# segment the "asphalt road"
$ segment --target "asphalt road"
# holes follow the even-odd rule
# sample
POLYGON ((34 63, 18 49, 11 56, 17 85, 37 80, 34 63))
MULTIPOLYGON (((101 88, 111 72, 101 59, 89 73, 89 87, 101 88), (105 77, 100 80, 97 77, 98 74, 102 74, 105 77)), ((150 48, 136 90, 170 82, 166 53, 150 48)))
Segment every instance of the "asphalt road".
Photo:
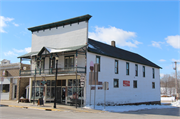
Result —
POLYGON ((54 111, 49 111, 30 109, 25 109, 13 107, 0 107, 0 119, 58 119, 56 118, 65 119, 180 119, 180 108, 176 108, 160 109, 155 109, 136 111, 132 112, 120 113, 113 113, 109 112, 101 113, 92 113, 76 112, 68 111, 64 112, 54 111))

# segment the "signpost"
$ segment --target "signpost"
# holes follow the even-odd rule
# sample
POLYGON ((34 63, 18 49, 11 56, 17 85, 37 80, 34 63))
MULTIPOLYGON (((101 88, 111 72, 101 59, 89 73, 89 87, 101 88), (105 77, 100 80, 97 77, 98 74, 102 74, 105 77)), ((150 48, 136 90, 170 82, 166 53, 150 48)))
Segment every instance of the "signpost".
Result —
POLYGON ((108 82, 104 82, 103 84, 104 94, 104 109, 105 111, 105 107, 106 97, 106 90, 109 90, 109 83, 108 82))
POLYGON ((80 77, 81 87, 81 110, 82 108, 82 91, 84 88, 85 81, 85 77, 80 77))

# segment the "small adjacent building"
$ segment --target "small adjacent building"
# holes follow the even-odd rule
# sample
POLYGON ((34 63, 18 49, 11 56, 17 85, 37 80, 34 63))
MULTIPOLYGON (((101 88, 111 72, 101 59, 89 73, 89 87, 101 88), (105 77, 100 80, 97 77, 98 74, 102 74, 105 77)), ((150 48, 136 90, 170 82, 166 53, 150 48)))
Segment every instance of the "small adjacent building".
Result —
POLYGON ((135 53, 124 50, 115 46, 115 41, 110 45, 88 38, 88 31, 89 19, 93 16, 89 15, 82 16, 61 21, 28 28, 32 33, 32 44, 30 53, 20 56, 20 65, 24 59, 31 59, 31 66, 30 70, 20 70, 20 75, 22 82, 25 78, 29 78, 29 100, 33 101, 43 97, 48 102, 53 102, 55 98, 55 89, 57 93, 57 103, 70 104, 75 99, 84 101, 84 105, 93 104, 104 104, 104 95, 103 84, 108 84, 106 92, 106 104, 111 105, 144 103, 153 104, 160 104, 160 67, 149 60, 135 53), (55 83, 56 73, 57 71, 57 80, 55 83))
POLYGON ((25 88, 28 84, 29 86, 29 79, 24 77, 22 81, 20 83, 21 84, 19 88, 19 68, 20 69, 25 69, 29 70, 30 69, 30 65, 26 64, 14 63, 10 63, 10 60, 7 60, 5 59, 1 61, 0 68, 0 77, 1 79, 0 84, 1 96, 1 100, 17 100, 18 94, 20 97, 24 97, 25 99, 25 88), (20 96, 19 94, 19 90, 20 88, 20 96))

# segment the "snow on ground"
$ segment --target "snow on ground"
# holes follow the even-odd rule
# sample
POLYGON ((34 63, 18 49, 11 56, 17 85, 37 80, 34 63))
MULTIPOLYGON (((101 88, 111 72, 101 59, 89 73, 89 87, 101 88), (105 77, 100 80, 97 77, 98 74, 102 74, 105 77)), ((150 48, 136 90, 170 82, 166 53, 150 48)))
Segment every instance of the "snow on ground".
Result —
MULTIPOLYGON (((171 108, 180 107, 180 101, 176 101, 178 102, 174 102, 170 105, 136 105, 138 106, 134 105, 130 105, 118 106, 106 106, 104 110, 104 106, 95 106, 96 111, 97 110, 100 110, 112 112, 122 112, 135 111, 147 109, 158 109, 167 108, 171 108)), ((90 105, 92 106, 87 106, 83 108, 90 109, 94 109, 94 105, 90 105)))
POLYGON ((170 103, 172 104, 172 106, 176 107, 180 107, 180 100, 179 100, 175 102, 170 103))

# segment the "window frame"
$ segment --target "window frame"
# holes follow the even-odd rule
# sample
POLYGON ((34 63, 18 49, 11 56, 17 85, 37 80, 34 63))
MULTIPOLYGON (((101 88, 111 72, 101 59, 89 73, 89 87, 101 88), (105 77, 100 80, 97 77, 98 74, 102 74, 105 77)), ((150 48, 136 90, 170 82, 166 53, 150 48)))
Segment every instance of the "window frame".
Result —
POLYGON ((119 88, 119 79, 114 79, 113 82, 113 87, 115 88, 119 88), (115 81, 117 81, 117 86, 115 86, 115 81))
POLYGON ((152 89, 155 89, 155 82, 152 82, 152 89))
POLYGON ((153 67, 152 70, 153 80, 155 77, 155 69, 153 67))
POLYGON ((135 64, 135 76, 138 76, 138 64, 135 64))
POLYGON ((75 61, 74 55, 68 55, 70 56, 64 56, 64 68, 69 68, 73 68, 75 64, 75 63, 74 59, 75 61), (70 60, 68 60, 68 64, 67 63, 66 65, 65 59, 68 57, 68 59, 70 59, 70 57, 73 57, 73 67, 69 66, 71 63, 70 64, 70 60), (68 65, 68 66, 69 67, 65 66, 68 65))
POLYGON ((145 66, 143 66, 143 77, 145 77, 145 66))
POLYGON ((133 88, 137 88, 137 80, 133 80, 133 88), (136 86, 135 84, 136 81, 136 86))
POLYGON ((118 60, 115 60, 115 74, 118 74, 118 60), (116 65, 117 62, 117 67, 116 65))
POLYGON ((130 74, 129 70, 130 66, 129 67, 129 62, 126 62, 126 75, 129 75, 130 74))
POLYGON ((101 60, 100 56, 96 55, 96 63, 99 64, 99 73, 100 71, 100 65, 101 61, 100 60, 101 60), (98 60, 99 58, 99 63, 97 63, 97 58, 98 60))

